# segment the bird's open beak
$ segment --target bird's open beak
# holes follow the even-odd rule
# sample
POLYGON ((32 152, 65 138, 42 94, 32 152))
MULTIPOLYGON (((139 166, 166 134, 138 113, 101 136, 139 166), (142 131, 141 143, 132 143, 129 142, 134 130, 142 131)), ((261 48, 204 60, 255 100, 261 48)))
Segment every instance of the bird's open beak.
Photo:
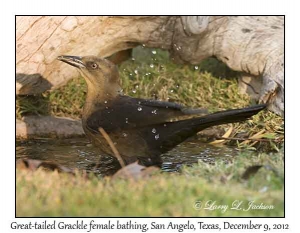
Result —
POLYGON ((64 62, 77 68, 84 68, 86 67, 82 61, 82 57, 78 56, 74 56, 62 55, 61 57, 60 55, 57 59, 64 62))

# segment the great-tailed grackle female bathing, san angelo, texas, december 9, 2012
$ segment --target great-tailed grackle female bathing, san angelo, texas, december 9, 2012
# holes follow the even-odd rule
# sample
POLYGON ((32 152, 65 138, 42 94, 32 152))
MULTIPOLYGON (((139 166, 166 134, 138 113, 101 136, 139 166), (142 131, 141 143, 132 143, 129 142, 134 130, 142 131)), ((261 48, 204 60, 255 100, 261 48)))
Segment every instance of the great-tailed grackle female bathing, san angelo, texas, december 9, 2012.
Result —
POLYGON ((162 161, 160 155, 170 150, 198 132, 208 127, 228 123, 243 121, 263 110, 267 105, 257 105, 245 108, 222 111, 202 116, 198 116, 203 110, 186 108, 183 106, 175 103, 137 98, 122 95, 119 80, 119 74, 116 66, 108 60, 94 56, 87 56, 83 57, 75 56, 59 56, 58 60, 62 61, 77 68, 86 81, 88 89, 82 116, 82 123, 84 131, 93 144, 97 146, 103 154, 114 156, 112 151, 107 142, 99 131, 100 126, 105 130, 112 140, 126 164, 138 161, 144 165, 160 165, 162 161), (172 119, 189 115, 192 118, 181 120, 172 120, 172 119))

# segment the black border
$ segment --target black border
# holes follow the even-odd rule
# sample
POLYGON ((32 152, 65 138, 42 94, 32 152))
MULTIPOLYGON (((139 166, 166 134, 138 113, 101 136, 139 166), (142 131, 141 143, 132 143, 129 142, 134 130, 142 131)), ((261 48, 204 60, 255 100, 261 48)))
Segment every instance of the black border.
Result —
MULTIPOLYGON (((144 217, 146 216, 140 217, 129 216, 109 217, 101 217, 97 216, 83 217, 78 216, 76 217, 68 217, 70 216, 62 217, 51 217, 45 216, 31 217, 25 216, 27 217, 17 217, 16 214, 17 209, 16 206, 16 162, 15 165, 15 218, 20 219, 35 218, 41 218, 45 219, 52 218, 74 218, 78 219, 93 218, 98 218, 96 219, 102 218, 106 219, 121 218, 173 218, 171 219, 177 218, 181 219, 182 218, 202 218, 200 219, 207 218, 217 218, 222 219, 231 218, 229 219, 238 218, 243 218, 241 219, 250 218, 270 218, 274 219, 281 218, 286 218, 286 210, 285 206, 286 202, 285 188, 286 182, 286 175, 285 170, 286 172, 285 149, 285 142, 283 146, 284 152, 284 217, 273 217, 269 216, 265 217, 254 216, 250 217, 244 216, 236 217, 238 216, 232 217, 214 217, 210 216, 204 217, 186 217, 188 216, 180 217, 156 217, 152 216, 144 217)), ((139 15, 71 15, 65 14, 67 15, 15 15, 15 72, 15 85, 16 83, 16 56, 17 49, 16 46, 16 33, 17 27, 16 18, 19 16, 141 16, 139 15)), ((285 38, 286 34, 285 27, 285 19, 286 15, 201 15, 204 16, 284 16, 284 88, 285 86, 285 38)), ((198 16, 196 15, 141 15, 144 16, 198 16)), ((284 107, 286 107, 285 97, 285 90, 284 93, 284 107)), ((284 117, 283 115, 284 124, 285 126, 285 119, 286 115, 284 110, 284 117)), ((17 93, 15 88, 15 104, 16 100, 17 93)), ((15 108, 15 120, 17 116, 15 108)), ((16 123, 15 125, 15 134, 16 136, 16 123)), ((284 129, 284 139, 285 137, 285 127, 284 129)), ((15 150, 15 160, 16 158, 16 148, 15 150)), ((16 138, 15 136, 15 144, 16 146, 16 138)))

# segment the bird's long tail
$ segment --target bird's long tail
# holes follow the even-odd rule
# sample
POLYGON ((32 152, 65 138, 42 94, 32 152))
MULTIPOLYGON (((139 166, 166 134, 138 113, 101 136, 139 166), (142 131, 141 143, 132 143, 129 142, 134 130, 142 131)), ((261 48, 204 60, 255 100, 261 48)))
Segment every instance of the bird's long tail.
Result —
POLYGON ((246 120, 257 113, 266 108, 267 104, 260 104, 262 105, 257 105, 245 108, 239 109, 235 109, 223 111, 218 112, 211 114, 198 118, 190 119, 193 121, 190 123, 196 127, 198 132, 199 131, 206 128, 211 126, 224 124, 238 122, 246 120))
POLYGON ((260 111, 267 107, 264 105, 257 105, 249 107, 246 108, 229 110, 218 112, 204 116, 190 119, 173 122, 169 123, 169 127, 160 126, 164 129, 161 132, 163 141, 159 142, 155 141, 158 143, 159 149, 162 153, 166 152, 174 147, 191 136, 202 130, 211 126, 220 125, 222 124, 238 122, 246 120, 260 111))

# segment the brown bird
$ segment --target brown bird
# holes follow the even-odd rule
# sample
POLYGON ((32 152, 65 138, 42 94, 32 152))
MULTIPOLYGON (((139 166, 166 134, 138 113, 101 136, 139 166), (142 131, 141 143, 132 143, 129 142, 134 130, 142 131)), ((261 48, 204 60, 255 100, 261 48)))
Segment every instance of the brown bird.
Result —
POLYGON ((126 164, 134 162, 138 160, 145 165, 160 165, 162 161, 160 155, 170 150, 198 132, 208 127, 228 123, 243 121, 256 114, 267 106, 265 105, 257 105, 246 108, 223 111, 199 117, 199 113, 203 113, 203 110, 185 108, 181 105, 174 103, 130 97, 122 95, 121 87, 119 81, 119 74, 116 66, 112 63, 99 57, 91 56, 80 57, 76 56, 59 56, 58 60, 62 61, 77 68, 86 81, 88 89, 82 117, 82 123, 85 133, 92 142, 101 149, 102 153, 109 155, 114 156, 113 152, 104 138, 98 130, 101 126, 111 138, 126 164), (171 120, 183 116, 190 116, 195 118, 173 121, 171 120))

